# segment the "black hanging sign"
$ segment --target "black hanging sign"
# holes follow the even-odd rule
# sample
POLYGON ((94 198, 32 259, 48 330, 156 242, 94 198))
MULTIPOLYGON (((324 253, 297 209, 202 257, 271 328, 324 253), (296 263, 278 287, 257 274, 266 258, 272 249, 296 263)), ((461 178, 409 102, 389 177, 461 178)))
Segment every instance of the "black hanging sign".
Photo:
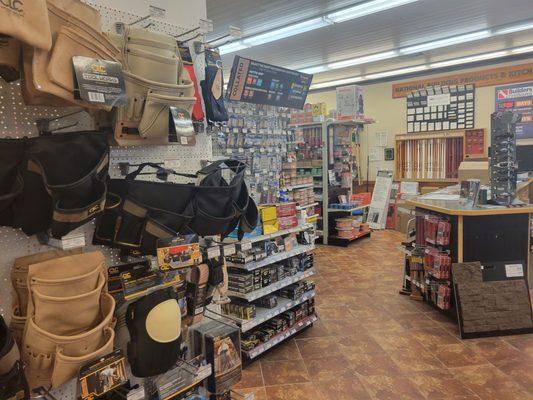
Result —
POLYGON ((308 91, 312 81, 313 75, 272 65, 238 56, 235 56, 228 85, 227 98, 230 100, 258 104, 262 104, 302 109, 305 103, 308 91))

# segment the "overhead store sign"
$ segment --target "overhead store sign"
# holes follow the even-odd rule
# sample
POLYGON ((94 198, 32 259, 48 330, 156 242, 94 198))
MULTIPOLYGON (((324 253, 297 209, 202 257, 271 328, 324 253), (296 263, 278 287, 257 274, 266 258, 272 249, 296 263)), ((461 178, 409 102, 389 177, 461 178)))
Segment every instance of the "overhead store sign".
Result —
POLYGON ((268 64, 236 56, 232 68, 228 88, 227 97, 233 101, 240 101, 250 103, 272 105, 280 107, 288 107, 302 110, 312 81, 313 75, 268 64))
POLYGON ((522 116, 521 122, 516 125, 516 133, 517 139, 528 139, 533 138, 533 82, 527 82, 527 83, 503 86, 495 87, 495 111, 513 111, 521 114, 522 116))
POLYGON ((533 62, 514 66, 508 66, 449 75, 420 80, 399 83, 392 85, 392 98, 399 98, 407 97, 410 92, 432 86, 444 86, 473 84, 478 87, 494 86, 533 80, 533 62))

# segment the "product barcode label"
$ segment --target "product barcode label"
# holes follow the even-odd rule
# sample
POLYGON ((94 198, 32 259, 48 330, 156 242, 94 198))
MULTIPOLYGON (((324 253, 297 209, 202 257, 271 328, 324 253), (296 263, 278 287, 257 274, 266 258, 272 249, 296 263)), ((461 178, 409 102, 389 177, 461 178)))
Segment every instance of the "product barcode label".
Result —
POLYGON ((88 96, 90 101, 93 102, 103 103, 105 102, 105 98, 104 94, 95 92, 88 92, 88 96))

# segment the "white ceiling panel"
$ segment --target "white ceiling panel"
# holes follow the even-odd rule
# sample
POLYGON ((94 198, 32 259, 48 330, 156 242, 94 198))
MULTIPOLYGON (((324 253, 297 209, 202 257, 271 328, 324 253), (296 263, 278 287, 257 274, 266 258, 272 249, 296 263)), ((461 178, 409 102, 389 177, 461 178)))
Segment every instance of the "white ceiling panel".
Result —
MULTIPOLYGON (((299 69, 348 59, 474 31, 533 19, 533 0, 420 0, 413 3, 308 32, 288 38, 242 50, 236 54, 290 68, 299 69)), ((240 27, 244 36, 262 32, 329 12, 359 2, 343 0, 274 0, 270 1, 250 0, 207 0, 208 17, 214 21, 215 32, 209 38, 216 38, 227 32, 229 24, 240 27)), ((415 55, 375 62, 359 68, 347 68, 322 73, 315 76, 315 82, 337 79, 368 71, 380 71, 433 61, 498 50, 508 47, 529 44, 533 44, 533 30, 448 47, 415 55)), ((222 57, 226 69, 230 69, 235 52, 222 57)))

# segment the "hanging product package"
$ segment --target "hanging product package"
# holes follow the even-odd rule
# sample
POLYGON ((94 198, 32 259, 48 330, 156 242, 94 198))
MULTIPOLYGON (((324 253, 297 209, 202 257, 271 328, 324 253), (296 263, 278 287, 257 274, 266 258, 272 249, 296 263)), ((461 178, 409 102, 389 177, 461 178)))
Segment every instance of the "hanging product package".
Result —
POLYGON ((183 69, 183 65, 178 55, 176 40, 168 34, 151 32, 146 30, 129 26, 123 26, 122 34, 111 34, 111 39, 120 49, 122 54, 123 70, 128 101, 125 106, 118 107, 115 117, 115 139, 119 145, 128 145, 167 144, 169 140, 171 113, 172 108, 183 110, 189 116, 195 102, 193 86, 188 73, 183 69))
POLYGON ((188 71, 190 77, 194 87, 194 96, 196 100, 192 112, 192 117, 193 121, 200 122, 204 120, 204 114, 201 101, 201 96, 198 89, 198 84, 191 54, 189 48, 186 44, 181 44, 179 48, 184 69, 188 71))
POLYGON ((205 71, 205 80, 201 81, 202 94, 204 101, 205 108, 208 121, 217 122, 223 122, 228 121, 229 117, 224 103, 223 88, 223 79, 222 64, 219 53, 207 49, 205 52, 205 60, 206 64, 205 71))
POLYGON ((131 366, 132 374, 137 377, 145 377, 154 376, 166 372, 175 365, 180 355, 181 337, 181 312, 176 296, 171 288, 167 288, 149 294, 129 305, 126 314, 126 323, 131 339, 127 347, 128 360, 131 366))
POLYGON ((93 131, 65 133, 26 139, 0 139, 0 216, 0 224, 20 228, 28 235, 44 232, 50 229, 53 237, 59 238, 90 220, 104 209, 107 187, 109 155, 106 133, 93 131))
POLYGON ((179 174, 170 170, 163 170, 160 166, 153 164, 143 164, 123 180, 111 180, 105 211, 97 223, 93 243, 126 249, 134 249, 146 254, 156 254, 158 240, 175 237, 179 234, 195 233, 200 236, 220 235, 224 237, 237 228, 240 237, 254 229, 258 219, 258 210, 253 200, 249 195, 244 179, 245 164, 234 160, 223 160, 210 164, 195 175, 179 174), (165 173, 199 179, 198 185, 140 181, 135 180, 146 166, 157 168, 159 177, 165 173), (229 183, 222 175, 223 170, 234 174, 229 183))

